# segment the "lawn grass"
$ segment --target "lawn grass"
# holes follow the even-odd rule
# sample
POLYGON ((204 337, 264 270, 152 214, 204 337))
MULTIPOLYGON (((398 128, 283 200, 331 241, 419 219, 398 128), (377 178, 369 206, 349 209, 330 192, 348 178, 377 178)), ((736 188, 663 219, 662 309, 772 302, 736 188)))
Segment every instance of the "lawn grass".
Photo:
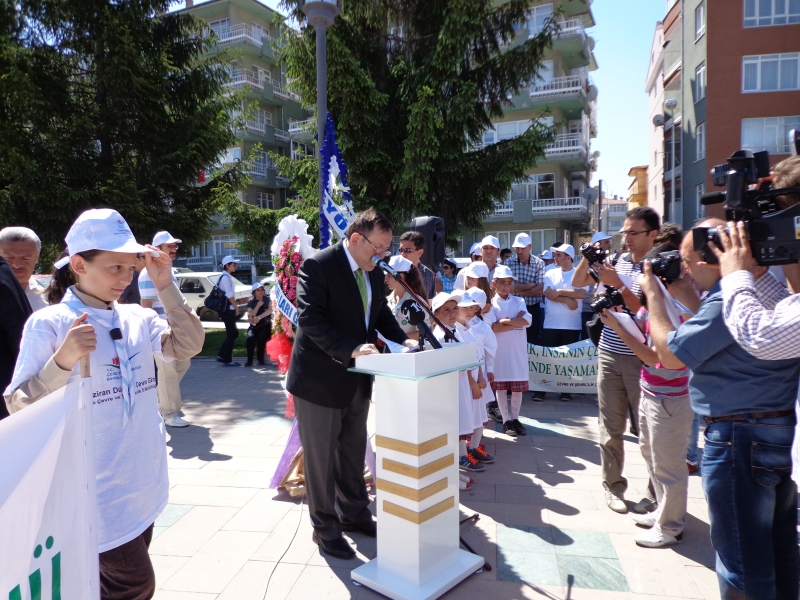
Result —
MULTIPOLYGON (((205 329, 205 340, 202 351, 197 356, 216 356, 219 349, 226 337, 226 333, 224 329, 219 330, 213 329, 205 329)), ((233 351, 233 357, 246 357, 246 338, 247 330, 239 330, 239 335, 236 340, 233 351)))

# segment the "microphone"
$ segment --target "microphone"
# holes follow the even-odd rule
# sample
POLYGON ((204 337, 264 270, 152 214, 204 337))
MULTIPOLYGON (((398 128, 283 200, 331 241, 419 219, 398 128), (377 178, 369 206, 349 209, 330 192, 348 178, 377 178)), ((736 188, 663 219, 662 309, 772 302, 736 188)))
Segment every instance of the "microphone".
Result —
POLYGON ((376 255, 371 258, 371 262, 376 266, 380 267, 386 272, 393 276, 394 278, 399 280, 399 275, 395 269, 394 269, 387 263, 378 256, 376 255))

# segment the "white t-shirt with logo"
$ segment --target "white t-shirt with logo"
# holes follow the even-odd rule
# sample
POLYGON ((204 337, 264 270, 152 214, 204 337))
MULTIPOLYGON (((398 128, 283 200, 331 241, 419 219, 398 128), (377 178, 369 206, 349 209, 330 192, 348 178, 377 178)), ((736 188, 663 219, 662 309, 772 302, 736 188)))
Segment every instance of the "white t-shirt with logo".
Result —
MULTIPOLYGON (((109 330, 92 320, 97 336, 97 350, 90 355, 93 403, 99 553, 106 552, 136 538, 152 524, 167 504, 169 486, 164 422, 159 412, 153 356, 161 357, 161 336, 168 331, 168 324, 153 311, 134 304, 115 304, 134 380, 134 410, 132 418, 123 429, 123 403, 119 359, 109 330)), ((9 390, 15 389, 38 374, 60 346, 76 317, 83 312, 66 304, 80 304, 86 312, 99 311, 83 304, 70 287, 60 304, 48 306, 34 313, 25 324, 19 356, 9 390)), ((75 364, 69 382, 79 378, 79 363, 75 364)))
MULTIPOLYGON (((577 307, 574 311, 565 304, 560 302, 549 301, 546 308, 543 329, 581 330, 581 300, 576 300, 577 307)), ((564 271, 560 268, 552 269, 545 273, 544 284, 544 289, 586 289, 572 286, 572 279, 575 271, 574 267, 568 271, 564 271)))

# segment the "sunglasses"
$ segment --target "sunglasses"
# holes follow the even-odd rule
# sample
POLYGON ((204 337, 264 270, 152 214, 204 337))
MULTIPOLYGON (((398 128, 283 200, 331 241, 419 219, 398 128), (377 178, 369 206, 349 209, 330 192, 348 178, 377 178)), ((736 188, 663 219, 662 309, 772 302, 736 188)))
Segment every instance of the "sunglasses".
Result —
POLYGON ((402 254, 409 254, 418 251, 418 249, 412 248, 401 248, 397 251, 402 254))

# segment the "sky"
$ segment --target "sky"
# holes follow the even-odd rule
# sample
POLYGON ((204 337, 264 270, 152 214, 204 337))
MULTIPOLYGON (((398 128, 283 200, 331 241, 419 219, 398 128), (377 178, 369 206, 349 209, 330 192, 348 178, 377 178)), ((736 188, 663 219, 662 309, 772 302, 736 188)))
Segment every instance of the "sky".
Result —
POLYGON ((648 95, 644 92, 651 46, 656 23, 665 17, 666 3, 662 0, 636 0, 632 2, 617 0, 595 0, 591 7, 597 24, 590 33, 596 42, 595 55, 599 69, 591 74, 598 91, 598 135, 592 142, 592 151, 599 151, 598 170, 591 181, 594 187, 601 178, 606 196, 620 195, 627 198, 628 187, 633 179, 627 175, 631 167, 648 163, 648 95))
MULTIPOLYGON (((592 187, 602 179, 606 196, 620 195, 627 198, 628 187, 633 179, 627 176, 631 167, 648 163, 648 118, 647 95, 644 90, 655 24, 665 16, 666 4, 663 0, 593 0, 592 9, 597 25, 589 32, 596 41, 595 54, 599 69, 591 74, 598 91, 598 136, 592 140, 592 151, 599 151, 598 170, 593 176, 592 187)), ((259 0, 270 7, 279 11, 279 0, 259 0)), ((182 7, 184 2, 172 5, 172 11, 182 7)))

